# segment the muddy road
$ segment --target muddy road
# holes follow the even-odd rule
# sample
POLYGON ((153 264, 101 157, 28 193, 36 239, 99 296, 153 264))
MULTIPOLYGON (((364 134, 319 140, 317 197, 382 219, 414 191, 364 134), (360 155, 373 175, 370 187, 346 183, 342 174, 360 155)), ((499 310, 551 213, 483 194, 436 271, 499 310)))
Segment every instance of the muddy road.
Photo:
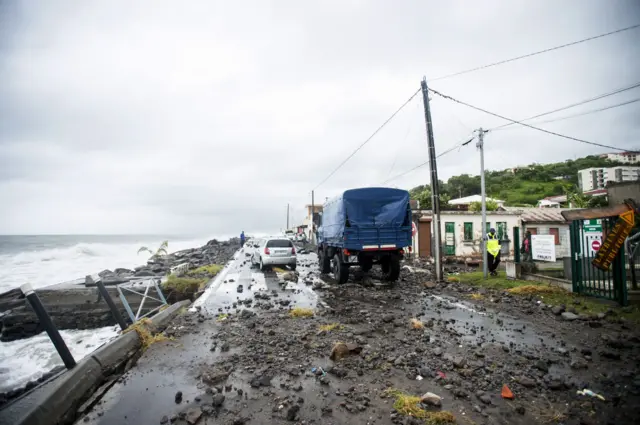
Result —
POLYGON ((452 417, 434 412, 451 412, 457 424, 635 424, 640 416, 640 340, 636 326, 610 317, 593 317, 588 320, 567 320, 531 297, 517 297, 496 291, 483 290, 481 296, 470 297, 478 291, 459 283, 432 284, 430 271, 415 265, 402 268, 401 281, 391 287, 380 282, 375 269, 367 276, 354 267, 350 283, 339 286, 326 276, 319 276, 315 254, 300 254, 297 274, 278 271, 262 272, 250 266, 248 248, 242 249, 191 308, 180 315, 165 332, 174 339, 153 344, 142 356, 136 366, 119 379, 100 401, 78 424, 324 424, 409 424, 444 423, 452 417), (434 393, 420 405, 420 419, 403 415, 403 409, 394 409, 398 392, 420 397, 426 393, 434 393), (500 394, 505 383, 513 394, 513 399, 505 399, 500 394), (586 388, 605 399, 576 393, 586 388))

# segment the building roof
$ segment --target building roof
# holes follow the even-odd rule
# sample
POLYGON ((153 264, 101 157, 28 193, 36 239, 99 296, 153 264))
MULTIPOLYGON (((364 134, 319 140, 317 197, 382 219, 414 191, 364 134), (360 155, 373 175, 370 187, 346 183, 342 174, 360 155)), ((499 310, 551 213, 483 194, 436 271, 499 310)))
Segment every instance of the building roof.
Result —
POLYGON ((604 189, 597 189, 583 192, 583 195, 594 196, 602 196, 607 194, 607 192, 606 188, 602 188, 604 189))
MULTIPOLYGON (((482 198, 481 195, 475 194, 477 195, 473 195, 461 198, 453 199, 448 202, 451 205, 465 205, 470 204, 474 202, 481 202, 482 198)), ((504 203, 505 201, 500 200, 487 197, 486 198, 487 201, 493 201, 497 203, 504 203)))
POLYGON ((567 223, 561 213, 568 210, 567 208, 542 208, 520 207, 500 207, 509 212, 520 213, 522 221, 528 223, 567 223))
POLYGON ((567 196, 565 195, 555 195, 557 196, 552 196, 546 197, 542 200, 544 200, 552 202, 559 202, 557 203, 566 202, 567 200, 567 196))

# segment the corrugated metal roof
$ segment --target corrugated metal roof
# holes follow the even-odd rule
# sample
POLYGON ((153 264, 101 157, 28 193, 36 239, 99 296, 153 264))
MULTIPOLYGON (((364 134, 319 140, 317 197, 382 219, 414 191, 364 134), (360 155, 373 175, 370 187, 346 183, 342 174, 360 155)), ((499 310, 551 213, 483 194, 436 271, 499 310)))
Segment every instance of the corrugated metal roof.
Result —
POLYGON ((506 211, 513 212, 519 212, 521 215, 522 222, 535 223, 565 223, 566 221, 561 213, 571 209, 563 208, 541 208, 507 207, 503 207, 506 211))

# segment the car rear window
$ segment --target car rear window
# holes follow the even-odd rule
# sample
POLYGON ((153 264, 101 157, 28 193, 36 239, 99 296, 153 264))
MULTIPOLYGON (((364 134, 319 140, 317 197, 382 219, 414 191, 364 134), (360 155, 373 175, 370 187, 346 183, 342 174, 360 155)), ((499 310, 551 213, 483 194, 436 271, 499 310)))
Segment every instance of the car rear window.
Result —
POLYGON ((289 240, 283 240, 270 240, 268 241, 266 246, 270 248, 282 248, 293 247, 293 243, 289 240))

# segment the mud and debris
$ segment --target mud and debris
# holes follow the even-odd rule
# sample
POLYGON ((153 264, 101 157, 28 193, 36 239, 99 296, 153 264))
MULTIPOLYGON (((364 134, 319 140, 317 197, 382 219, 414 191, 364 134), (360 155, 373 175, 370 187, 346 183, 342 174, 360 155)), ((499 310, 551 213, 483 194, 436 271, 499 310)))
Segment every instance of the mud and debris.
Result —
POLYGON ((297 271, 260 271, 251 267, 242 251, 206 299, 190 312, 180 315, 165 332, 175 339, 152 345, 138 362, 80 423, 189 424, 408 424, 443 423, 503 425, 534 424, 637 424, 640 401, 640 334, 635 324, 605 315, 584 316, 569 305, 560 310, 544 304, 535 295, 524 296, 452 282, 434 283, 429 263, 405 265, 395 286, 384 284, 374 268, 368 275, 355 268, 348 284, 338 285, 329 277, 319 275, 315 254, 300 254, 297 271), (312 315, 291 315, 293 309, 312 310, 312 315), (561 315, 567 310, 577 317, 569 319, 561 315))

